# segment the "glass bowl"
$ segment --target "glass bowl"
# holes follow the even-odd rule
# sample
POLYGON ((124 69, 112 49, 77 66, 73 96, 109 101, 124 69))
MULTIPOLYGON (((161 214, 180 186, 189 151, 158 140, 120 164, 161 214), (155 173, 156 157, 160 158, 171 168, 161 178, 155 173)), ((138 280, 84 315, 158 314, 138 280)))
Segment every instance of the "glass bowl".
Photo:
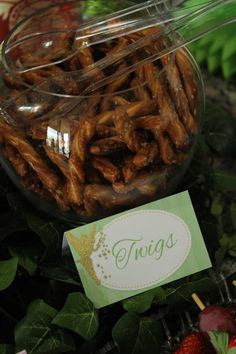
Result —
POLYGON ((0 156, 2 165, 9 176, 22 192, 36 207, 61 219, 74 224, 86 223, 157 199, 172 193, 182 178, 192 157, 201 125, 204 106, 204 90, 200 71, 189 51, 184 47, 151 63, 147 58, 169 44, 174 38, 163 39, 161 26, 136 32, 89 46, 87 39, 74 39, 79 25, 88 23, 90 19, 84 3, 76 1, 52 7, 38 12, 19 23, 8 36, 2 46, 1 96, 0 103, 0 137, 1 147, 0 156), (141 47, 135 44, 144 41, 141 47))

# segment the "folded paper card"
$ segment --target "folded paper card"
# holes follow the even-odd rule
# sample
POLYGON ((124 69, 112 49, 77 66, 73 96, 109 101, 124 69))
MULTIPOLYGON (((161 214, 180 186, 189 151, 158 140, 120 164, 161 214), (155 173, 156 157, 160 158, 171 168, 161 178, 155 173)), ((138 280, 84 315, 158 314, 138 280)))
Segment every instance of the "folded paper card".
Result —
POLYGON ((162 285, 211 267, 211 263, 203 239, 188 192, 184 192, 129 210, 74 229, 65 233, 67 239, 87 296, 94 303, 95 307, 99 308, 162 285))

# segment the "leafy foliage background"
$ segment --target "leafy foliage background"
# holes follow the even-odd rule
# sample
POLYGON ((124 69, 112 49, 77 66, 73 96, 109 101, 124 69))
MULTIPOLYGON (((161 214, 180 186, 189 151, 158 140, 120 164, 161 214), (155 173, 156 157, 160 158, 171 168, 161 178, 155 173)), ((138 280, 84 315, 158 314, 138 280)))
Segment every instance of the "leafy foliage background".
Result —
MULTIPOLYGON (((190 45, 191 51, 198 62, 201 65, 205 64, 209 72, 213 74, 217 72, 217 71, 221 71, 225 79, 231 78, 236 72, 236 23, 232 23, 218 30, 209 34, 195 42, 190 45)), ((199 4, 199 0, 184 0, 184 6, 191 6, 199 4)), ((219 9, 214 12, 214 19, 220 19, 224 14, 224 10, 219 9)), ((213 15, 209 14, 206 19, 204 16, 204 22, 208 18, 210 19, 213 15)), ((201 22, 201 19, 198 20, 201 22)))
MULTIPOLYGON (((63 232, 72 226, 58 222, 40 213, 29 204, 12 184, 2 169, 0 171, 0 354, 12 354, 27 348, 28 354, 87 353, 102 354, 107 353, 114 354, 119 352, 123 354, 162 353, 161 347, 167 338, 161 321, 164 316, 172 334, 180 328, 179 315, 186 310, 190 312, 193 319, 197 318, 197 311, 191 300, 191 294, 194 290, 205 300, 212 302, 218 300, 217 279, 215 271, 221 271, 227 279, 232 295, 236 296, 235 288, 231 287, 236 271, 236 166, 235 162, 236 148, 236 120, 220 106, 209 104, 206 109, 203 131, 199 138, 194 158, 188 171, 177 192, 188 188, 214 268, 215 269, 196 274, 97 311, 83 293, 83 288, 71 256, 61 254, 63 232)), ((207 62, 211 72, 222 66, 226 78, 232 76, 236 69, 235 50, 226 49, 223 37, 228 35, 228 28, 225 33, 213 34, 194 44, 193 50, 199 62, 207 62), (228 69, 224 69, 226 62, 230 62, 228 69), (213 66, 213 58, 219 57, 213 66), (208 49, 213 55, 208 57, 208 49)), ((235 38, 235 33, 229 37, 235 38)))

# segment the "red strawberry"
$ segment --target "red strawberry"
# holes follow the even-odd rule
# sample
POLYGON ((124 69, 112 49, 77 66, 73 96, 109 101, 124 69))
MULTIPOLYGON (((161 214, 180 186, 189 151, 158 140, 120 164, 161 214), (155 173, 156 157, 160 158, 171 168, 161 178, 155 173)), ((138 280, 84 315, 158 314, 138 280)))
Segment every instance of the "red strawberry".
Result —
POLYGON ((235 335, 231 337, 228 345, 228 349, 235 347, 236 347, 236 336, 235 335))
POLYGON ((176 352, 175 350, 175 354, 216 354, 216 352, 212 345, 205 334, 203 333, 193 333, 185 337, 181 343, 180 347, 176 352))

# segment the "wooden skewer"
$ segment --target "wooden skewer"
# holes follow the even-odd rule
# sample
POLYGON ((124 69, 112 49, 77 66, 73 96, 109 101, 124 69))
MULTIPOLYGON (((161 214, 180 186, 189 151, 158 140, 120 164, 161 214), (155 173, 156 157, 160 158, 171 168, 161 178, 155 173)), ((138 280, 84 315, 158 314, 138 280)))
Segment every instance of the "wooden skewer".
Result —
POLYGON ((199 307, 202 312, 206 307, 196 293, 193 293, 192 296, 193 299, 197 305, 199 307))

